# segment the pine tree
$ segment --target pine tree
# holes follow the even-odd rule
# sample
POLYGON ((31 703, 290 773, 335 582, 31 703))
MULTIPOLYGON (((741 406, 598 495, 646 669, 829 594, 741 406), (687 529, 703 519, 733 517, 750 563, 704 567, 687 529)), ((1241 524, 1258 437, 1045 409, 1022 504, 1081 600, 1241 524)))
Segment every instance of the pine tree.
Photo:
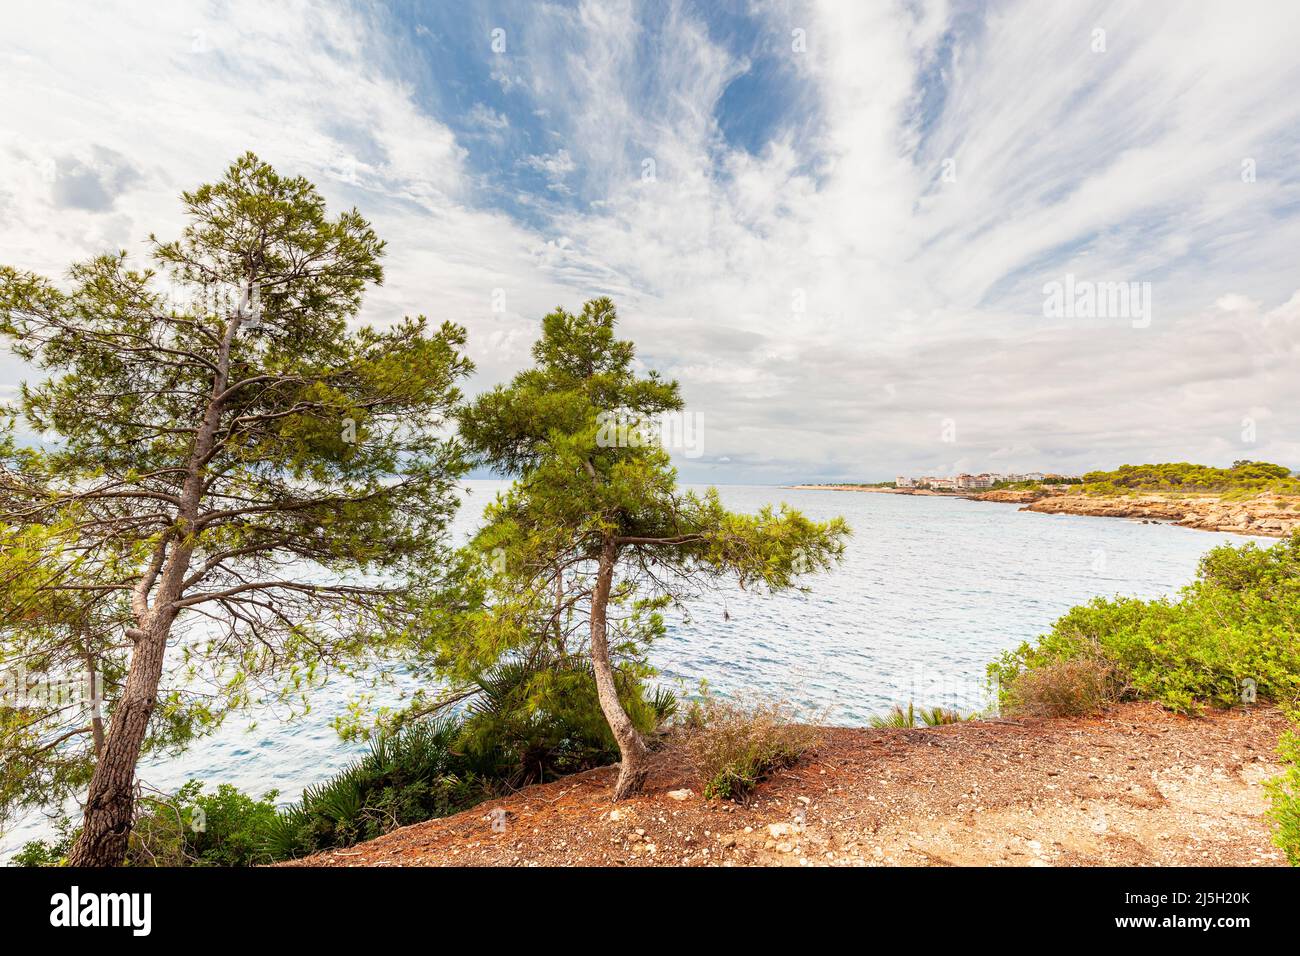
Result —
POLYGON ((486 523, 473 541, 464 564, 459 606, 435 653, 442 675, 463 679, 501 658, 589 658, 602 710, 619 746, 622 762, 614 797, 622 799, 641 791, 647 772, 647 748, 636 715, 645 708, 635 692, 647 670, 644 649, 663 629, 662 610, 705 587, 737 579, 743 587, 777 590, 792 587, 801 574, 826 569, 840 557, 848 530, 841 518, 819 524, 784 506, 750 515, 727 512, 715 489, 701 495, 679 489, 670 456, 657 437, 663 416, 684 410, 677 383, 635 372, 633 343, 615 339, 616 311, 609 298, 592 299, 577 315, 558 309, 544 318, 542 337, 533 347, 534 366, 476 400, 460 416, 461 437, 482 462, 518 480, 487 510, 486 523))
MULTIPOLYGON (((11 268, 0 269, 0 336, 46 377, 23 387, 13 414, 28 430, 51 439, 36 449, 5 445, 0 463, 0 531, 33 539, 27 564, 11 568, 10 586, 23 590, 31 613, 4 621, 0 652, 7 661, 40 645, 51 654, 76 633, 66 619, 79 594, 102 595, 108 621, 116 618, 125 674, 110 674, 108 729, 90 781, 82 831, 69 859, 76 865, 116 865, 123 860, 131 825, 135 768, 146 742, 184 711, 194 733, 262 694, 296 695, 332 669, 354 665, 394 644, 433 585, 464 462, 444 427, 459 398, 455 383, 469 371, 462 328, 408 318, 386 330, 350 328, 367 286, 381 282, 383 244, 355 209, 332 219, 311 182, 285 177, 247 153, 219 181, 182 195, 189 222, 176 242, 151 241, 154 267, 134 269, 124 251, 72 266, 67 287, 11 268), (178 699, 204 677, 215 685, 205 704, 184 710, 178 699), (179 669, 178 683, 158 705, 169 661, 179 669)), ((44 740, 79 729, 44 723, 44 740)))

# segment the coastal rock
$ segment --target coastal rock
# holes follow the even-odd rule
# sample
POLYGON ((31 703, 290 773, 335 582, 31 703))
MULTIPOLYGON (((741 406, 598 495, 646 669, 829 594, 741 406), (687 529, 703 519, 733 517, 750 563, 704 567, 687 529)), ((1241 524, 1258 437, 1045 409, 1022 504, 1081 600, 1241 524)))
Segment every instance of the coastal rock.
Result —
MULTIPOLYGON (((1211 495, 1177 497, 1155 494, 1118 497, 1100 497, 1076 493, 1053 495, 1030 501, 1021 510, 1050 514, 1066 514, 1126 518, 1148 522, 1168 521, 1193 529, 1279 537, 1287 537, 1300 528, 1300 498, 1285 498, 1268 494, 1245 500, 1226 503, 1211 495)), ((992 496, 1003 493, 989 492, 981 500, 1008 501, 1013 499, 992 496)))

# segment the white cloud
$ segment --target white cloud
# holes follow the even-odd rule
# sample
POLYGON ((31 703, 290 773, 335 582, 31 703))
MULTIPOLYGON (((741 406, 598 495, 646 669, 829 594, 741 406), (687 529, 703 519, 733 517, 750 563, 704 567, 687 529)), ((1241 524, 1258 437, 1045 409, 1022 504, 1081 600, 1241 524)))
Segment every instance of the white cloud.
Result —
POLYGON ((468 123, 490 133, 503 131, 509 127, 509 119, 505 114, 500 113, 481 103, 476 103, 471 109, 467 117, 468 123))
POLYGON ((977 17, 963 4, 752 3, 760 38, 751 49, 729 49, 692 4, 587 3, 528 7, 527 29, 512 29, 506 54, 484 53, 484 72, 505 99, 476 102, 466 119, 477 135, 514 134, 514 108, 553 137, 519 162, 542 173, 552 194, 515 194, 531 223, 487 206, 512 169, 472 168, 465 146, 416 94, 425 66, 402 57, 390 23, 348 7, 264 6, 238 0, 220 5, 29 7, 13 13, 0 52, 10 96, 0 149, 0 261, 57 274, 72 259, 179 228, 178 191, 214 177, 242 149, 317 181, 332 204, 357 204, 389 242, 388 281, 367 304, 372 319, 416 311, 467 323, 484 384, 523 365, 537 318, 556 304, 613 294, 645 360, 680 378, 689 403, 706 415, 710 461, 729 460, 726 474, 751 480, 828 476, 871 478, 947 466, 1074 469, 1161 458, 1225 461, 1245 455, 1300 462, 1300 417, 1292 368, 1300 342, 1294 252, 1300 245, 1300 181, 1293 164, 1300 133, 1300 21, 1286 4, 1199 3, 1194 16, 1178 3, 999 4, 977 17), (1152 281, 1156 312, 1152 326, 1042 319, 1042 284, 1070 272, 1093 281, 1152 281), (728 140, 718 116, 730 83, 778 63, 790 98, 751 106, 790 120, 753 153, 728 140), (1257 444, 1241 447, 1241 418, 1257 419, 1257 444), (939 420, 956 420, 958 442, 940 442, 939 420), (791 29, 805 30, 806 53, 791 48, 791 29), (1096 27, 1106 29, 1106 52, 1090 48, 1096 27), (505 293, 505 313, 490 311, 496 289, 505 293))

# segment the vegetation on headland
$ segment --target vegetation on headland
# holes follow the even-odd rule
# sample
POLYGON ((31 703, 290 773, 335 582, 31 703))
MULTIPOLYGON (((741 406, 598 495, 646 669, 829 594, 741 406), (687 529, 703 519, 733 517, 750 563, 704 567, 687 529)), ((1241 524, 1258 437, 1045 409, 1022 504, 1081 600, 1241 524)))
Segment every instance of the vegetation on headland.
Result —
MULTIPOLYGON (((1113 470, 1093 470, 1080 477, 1046 474, 1042 479, 1006 480, 995 481, 990 487, 974 491, 967 489, 926 488, 940 494, 963 495, 982 492, 1007 490, 1024 491, 1066 489, 1094 496, 1125 496, 1141 494, 1210 494, 1228 497, 1247 497, 1261 494, 1300 495, 1300 479, 1287 466, 1260 461, 1240 460, 1225 468, 1181 462, 1132 465, 1123 465, 1113 470)), ((898 487, 895 481, 869 482, 842 481, 799 485, 810 488, 859 488, 892 489, 898 487)))
POLYGON ((1213 494, 1227 496, 1248 496, 1268 493, 1282 495, 1300 495, 1300 481, 1286 466, 1264 462, 1240 460, 1227 469, 1184 462, 1136 465, 1124 465, 1112 471, 1091 471, 1083 476, 1083 492, 1090 495, 1119 496, 1145 493, 1192 494, 1213 494))

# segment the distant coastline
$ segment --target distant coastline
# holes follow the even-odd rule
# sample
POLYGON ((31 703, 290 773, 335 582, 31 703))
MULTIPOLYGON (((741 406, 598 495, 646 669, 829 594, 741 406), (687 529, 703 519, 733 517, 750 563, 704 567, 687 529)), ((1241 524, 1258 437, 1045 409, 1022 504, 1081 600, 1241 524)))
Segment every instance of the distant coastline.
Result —
POLYGON ((1062 488, 1006 489, 978 492, 967 492, 850 484, 800 484, 785 486, 793 490, 845 491, 955 498, 1021 505, 1021 510, 1039 513, 1124 518, 1152 523, 1170 523, 1198 530, 1275 537, 1288 537, 1300 528, 1300 496, 1265 493, 1246 498, 1209 494, 1141 493, 1126 495, 1098 495, 1062 488))

